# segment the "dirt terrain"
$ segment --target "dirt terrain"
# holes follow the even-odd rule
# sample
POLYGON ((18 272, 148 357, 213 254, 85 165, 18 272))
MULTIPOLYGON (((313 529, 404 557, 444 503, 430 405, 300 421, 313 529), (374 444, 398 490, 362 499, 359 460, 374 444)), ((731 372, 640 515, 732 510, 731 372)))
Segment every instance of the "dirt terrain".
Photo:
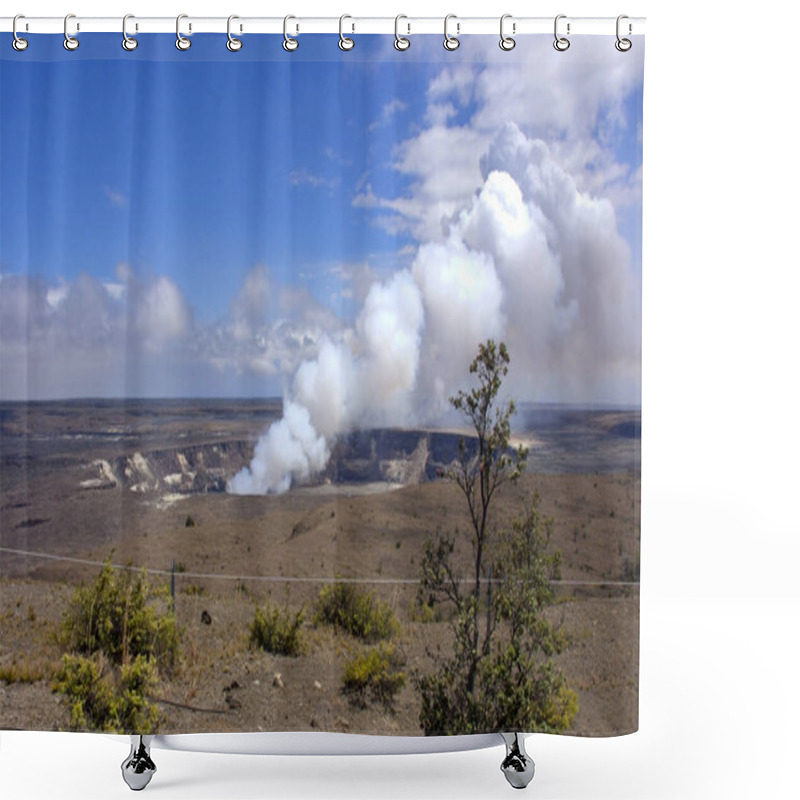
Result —
MULTIPOLYGON (((167 720, 162 732, 316 730, 419 735, 419 700, 409 680, 390 711, 378 706, 358 709, 340 692, 345 661, 365 647, 353 638, 307 620, 302 628, 309 647, 303 657, 276 656, 248 648, 248 632, 256 604, 268 597, 282 607, 310 610, 326 580, 356 578, 392 607, 402 627, 394 640, 408 674, 430 666, 426 650, 449 639, 448 621, 421 621, 413 608, 423 542, 432 531, 467 527, 463 496, 445 476, 448 456, 460 433, 426 430, 362 432, 337 442, 327 473, 281 496, 245 497, 224 494, 224 481, 248 462, 256 433, 280 413, 280 404, 233 401, 0 405, 0 547, 0 666, 20 679, 0 682, 0 728, 53 729, 67 727, 67 713, 50 687, 50 675, 63 654, 53 635, 75 585, 93 579, 109 554, 114 564, 147 566, 154 581, 166 582, 175 563, 175 609, 182 632, 182 663, 171 680, 161 679, 157 701, 167 720)), ((517 512, 528 493, 539 492, 544 511, 555 519, 554 544, 563 554, 562 577, 550 615, 563 624, 571 645, 558 659, 580 703, 572 732, 586 735, 628 732, 637 728, 638 684, 639 412, 530 409, 517 435, 532 446, 528 470, 519 483, 498 496, 496 524, 517 512)))

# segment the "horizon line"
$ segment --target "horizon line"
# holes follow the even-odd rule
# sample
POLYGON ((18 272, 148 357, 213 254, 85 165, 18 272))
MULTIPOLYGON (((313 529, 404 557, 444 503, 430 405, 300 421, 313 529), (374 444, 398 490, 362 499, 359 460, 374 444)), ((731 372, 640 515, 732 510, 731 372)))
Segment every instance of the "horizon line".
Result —
MULTIPOLYGON (((249 403, 261 402, 266 403, 284 403, 283 396, 226 396, 204 395, 190 396, 130 396, 124 397, 84 396, 61 397, 38 399, 10 399, 0 397, 0 405, 50 404, 67 403, 71 404, 82 403, 165 403, 216 402, 249 403)), ((641 411, 641 403, 606 401, 598 401, 518 400, 513 400, 518 409, 525 407, 552 408, 567 408, 587 410, 622 410, 641 411)))

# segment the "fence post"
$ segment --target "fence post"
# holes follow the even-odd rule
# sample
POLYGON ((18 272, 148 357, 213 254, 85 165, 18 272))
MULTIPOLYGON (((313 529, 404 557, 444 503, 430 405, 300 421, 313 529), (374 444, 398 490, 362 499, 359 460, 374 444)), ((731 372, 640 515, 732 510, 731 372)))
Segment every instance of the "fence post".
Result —
POLYGON ((175 613, 175 561, 173 557, 171 567, 171 579, 170 583, 172 608, 173 613, 175 613))

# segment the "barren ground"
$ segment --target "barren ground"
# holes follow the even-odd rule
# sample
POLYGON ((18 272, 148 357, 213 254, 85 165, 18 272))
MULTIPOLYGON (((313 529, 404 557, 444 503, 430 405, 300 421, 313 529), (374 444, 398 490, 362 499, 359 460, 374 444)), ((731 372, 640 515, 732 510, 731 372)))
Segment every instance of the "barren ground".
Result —
MULTIPOLYGON (((131 448, 125 437, 137 437, 137 449, 148 431, 161 444, 165 437, 219 442, 245 437, 253 418, 227 418, 210 425, 206 413, 191 420, 177 410, 159 426, 143 413, 144 424, 111 443, 91 436, 98 426, 68 409, 60 423, 54 415, 4 414, 0 518, 3 547, 101 563, 110 554, 114 562, 167 570, 176 562, 176 615, 182 628, 182 663, 173 679, 161 678, 158 701, 167 721, 161 732, 316 730, 419 735, 419 701, 409 680, 391 709, 354 707, 341 692, 344 662, 364 646, 349 636, 312 623, 309 614, 303 628, 308 647, 303 657, 276 656, 248 648, 248 630, 256 605, 268 596, 281 606, 309 611, 324 581, 335 577, 377 581, 367 587, 392 606, 402 627, 394 642, 403 655, 407 674, 430 666, 426 649, 449 640, 448 621, 421 622, 414 613, 415 585, 383 583, 386 579, 417 579, 423 539, 437 529, 465 528, 464 501, 455 484, 443 479, 402 486, 379 481, 302 488, 277 497, 238 497, 220 493, 135 492, 122 487, 78 488, 88 463, 131 448), (46 432, 66 429, 88 438, 53 445, 46 432), (283 582, 281 577, 306 578, 306 582, 283 582), (212 624, 200 620, 205 610, 212 624), (283 686, 273 685, 278 672, 283 686)), ((562 580, 551 615, 563 625, 571 644, 558 660, 580 702, 573 733, 600 735, 633 731, 638 725, 638 607, 639 497, 638 440, 610 433, 608 466, 593 470, 586 469, 586 438, 573 440, 562 426, 560 433, 574 450, 533 453, 531 472, 497 498, 498 518, 518 510, 527 492, 539 491, 544 511, 555 520, 553 544, 563 553, 562 580), (633 468, 624 468, 626 447, 635 449, 633 468)), ((76 584, 94 579, 99 566, 16 555, 0 551, 0 669, 9 667, 24 680, 0 683, 0 728, 55 729, 67 727, 67 715, 49 680, 63 653, 53 634, 76 584)), ((598 421, 599 430, 626 431, 630 418, 607 414, 598 421)), ((253 406, 252 416, 264 415, 266 408, 253 406)), ((540 441, 540 431, 531 430, 529 441, 540 441)), ((169 577, 153 573, 152 580, 167 582, 169 577)), ((108 413, 97 416, 108 429, 108 413)))

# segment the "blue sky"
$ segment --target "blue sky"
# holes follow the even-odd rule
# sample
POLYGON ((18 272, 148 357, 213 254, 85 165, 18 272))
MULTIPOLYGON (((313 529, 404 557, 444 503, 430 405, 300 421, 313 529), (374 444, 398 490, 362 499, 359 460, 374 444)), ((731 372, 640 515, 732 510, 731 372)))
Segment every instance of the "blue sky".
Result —
POLYGON ((392 236, 369 222, 369 212, 350 203, 358 181, 368 174, 377 192, 400 194, 403 182, 389 166, 396 136, 404 136, 424 105, 425 64, 398 70, 390 63, 373 65, 369 85, 345 62, 258 62, 190 60, 197 48, 183 61, 104 60, 3 63, 4 122, 2 152, 3 233, 3 260, 6 269, 23 266, 43 276, 72 280, 83 270, 109 281, 118 262, 188 280, 184 288, 202 319, 222 314, 249 266, 267 260, 286 282, 298 281, 318 267, 396 251, 411 241, 408 235, 392 236), (382 125, 386 88, 407 107, 382 125), (198 264, 215 275, 213 282, 191 280, 198 264), (27 202, 15 202, 26 186, 27 202), (306 224, 314 219, 313 236, 306 224))
MULTIPOLYGON (((216 36, 196 36, 189 52, 177 52, 172 35, 146 36, 135 53, 126 53, 111 34, 85 36, 78 52, 66 53, 58 36, 35 36, 25 54, 1 48, 2 134, 0 141, 0 254, 2 397, 52 397, 81 395, 291 394, 295 371, 306 360, 314 360, 323 341, 346 343, 356 361, 364 348, 359 329, 369 292, 405 269, 414 275, 424 310, 414 375, 435 371, 426 360, 426 331, 445 328, 424 288, 425 253, 446 241, 466 257, 457 268, 469 272, 475 252, 494 260, 499 282, 497 313, 514 329, 513 294, 550 287, 554 330, 582 317, 589 293, 575 284, 579 255, 561 247, 571 226, 592 227, 581 210, 571 222, 532 186, 521 200, 549 244, 543 259, 557 263, 555 283, 515 285, 510 255, 492 252, 497 236, 469 241, 469 217, 487 179, 481 167, 504 125, 513 125, 525 140, 545 143, 548 157, 581 202, 606 204, 596 210, 613 239, 608 253, 632 283, 632 327, 604 357, 636 363, 640 299, 641 55, 626 62, 600 48, 597 36, 561 55, 542 45, 508 54, 481 42, 448 54, 437 37, 418 37, 409 53, 396 53, 389 37, 358 37, 354 52, 341 53, 333 36, 305 36, 297 53, 285 54, 277 36, 246 37, 243 51, 231 55, 216 36)), ((600 399, 614 390, 548 375, 531 399, 600 399)), ((624 378, 626 396, 638 393, 635 370, 624 378)), ((552 355, 537 355, 530 367, 552 362, 552 355)))

